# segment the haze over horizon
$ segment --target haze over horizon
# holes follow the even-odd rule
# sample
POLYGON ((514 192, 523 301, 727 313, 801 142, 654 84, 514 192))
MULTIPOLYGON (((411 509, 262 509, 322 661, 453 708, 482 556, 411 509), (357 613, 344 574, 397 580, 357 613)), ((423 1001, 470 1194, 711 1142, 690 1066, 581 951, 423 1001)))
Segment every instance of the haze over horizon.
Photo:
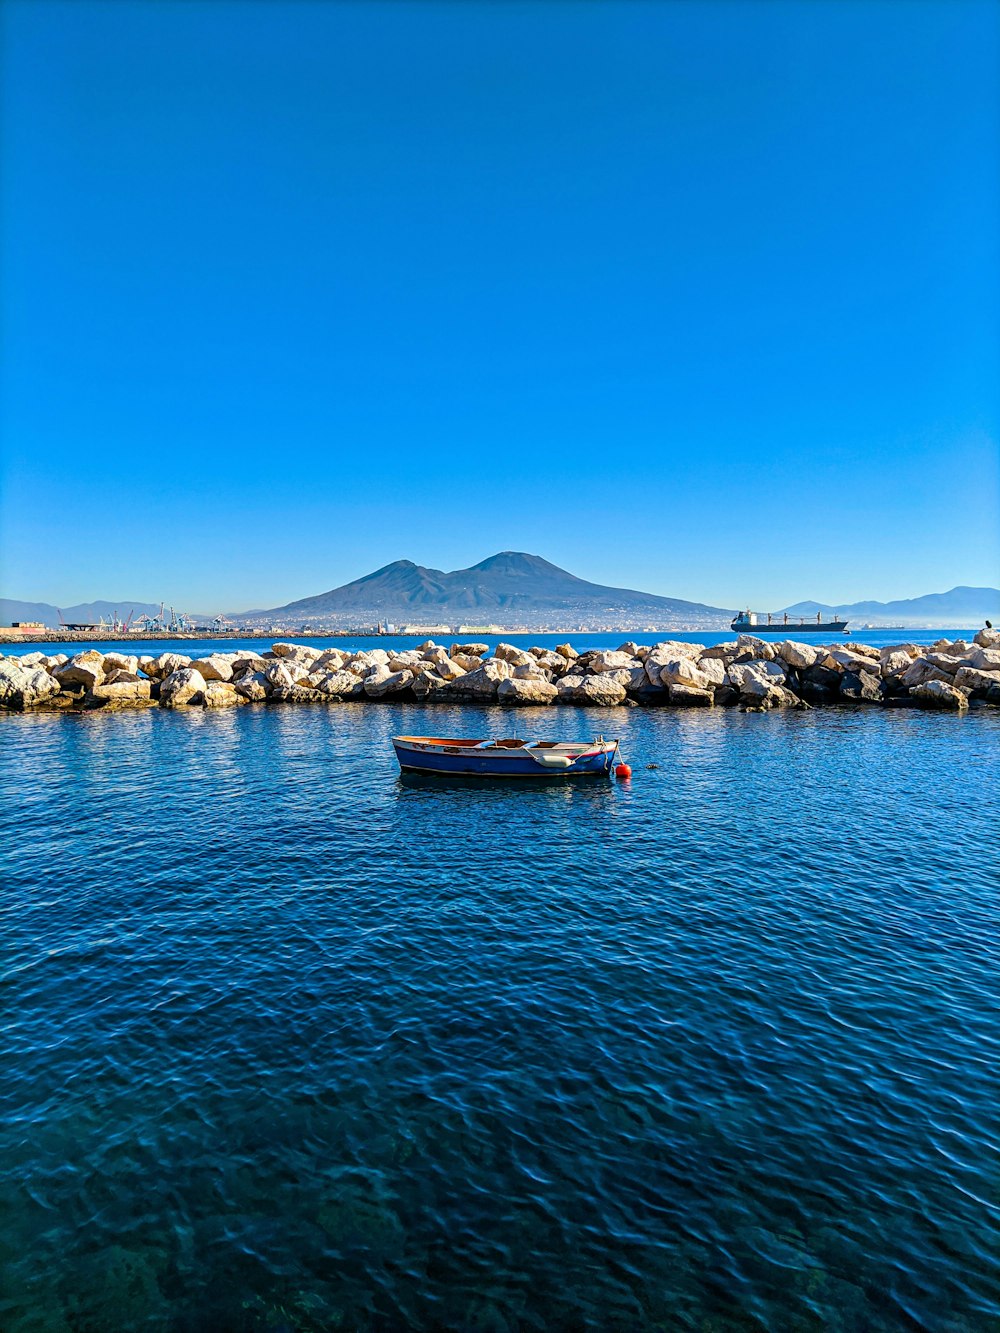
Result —
POLYGON ((720 606, 890 600, 1000 582, 1000 333, 999 8, 986 3, 454 5, 148 4, 9 0, 2 8, 3 167, 0 592, 61 605, 137 593, 193 608, 275 606, 351 581, 400 557, 444 571, 467 567, 492 550, 534 551, 585 580, 720 606))

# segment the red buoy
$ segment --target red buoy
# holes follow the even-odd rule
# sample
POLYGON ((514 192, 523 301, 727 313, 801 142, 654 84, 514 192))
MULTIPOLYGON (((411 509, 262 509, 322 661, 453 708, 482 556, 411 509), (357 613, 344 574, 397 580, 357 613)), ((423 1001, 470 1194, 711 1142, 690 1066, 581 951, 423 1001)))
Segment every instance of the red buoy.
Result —
POLYGON ((615 769, 615 774, 618 779, 626 779, 631 777, 632 773, 631 767, 625 763, 619 763, 615 769))

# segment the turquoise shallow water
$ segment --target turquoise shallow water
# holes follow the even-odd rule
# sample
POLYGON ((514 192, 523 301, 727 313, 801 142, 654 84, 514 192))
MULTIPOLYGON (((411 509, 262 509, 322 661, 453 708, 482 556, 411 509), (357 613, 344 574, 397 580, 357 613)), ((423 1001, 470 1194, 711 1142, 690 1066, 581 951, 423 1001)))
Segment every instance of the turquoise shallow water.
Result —
POLYGON ((989 1330, 1000 1318, 997 989, 1000 966, 995 848, 1000 717, 827 709, 804 713, 542 710, 516 714, 348 704, 335 708, 0 717, 3 842, 0 1125, 0 1328, 31 1330, 557 1329, 989 1330), (586 739, 595 726, 622 737, 634 779, 531 787, 403 785, 387 740, 396 731, 470 728, 586 739))

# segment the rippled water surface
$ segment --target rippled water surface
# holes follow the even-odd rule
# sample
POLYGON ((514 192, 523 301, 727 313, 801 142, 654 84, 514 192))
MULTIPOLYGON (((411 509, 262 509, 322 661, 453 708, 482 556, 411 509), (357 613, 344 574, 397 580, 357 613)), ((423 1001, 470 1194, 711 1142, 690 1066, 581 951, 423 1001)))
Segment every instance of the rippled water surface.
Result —
POLYGON ((3 844, 0 1129, 0 1328, 22 1330, 570 1329, 987 1330, 1000 1318, 998 1219, 997 717, 828 709, 805 713, 544 710, 519 714, 346 704, 335 708, 2 717, 3 844), (634 779, 524 786, 403 784, 388 742, 395 731, 470 730, 586 738, 595 726, 622 736, 634 779))

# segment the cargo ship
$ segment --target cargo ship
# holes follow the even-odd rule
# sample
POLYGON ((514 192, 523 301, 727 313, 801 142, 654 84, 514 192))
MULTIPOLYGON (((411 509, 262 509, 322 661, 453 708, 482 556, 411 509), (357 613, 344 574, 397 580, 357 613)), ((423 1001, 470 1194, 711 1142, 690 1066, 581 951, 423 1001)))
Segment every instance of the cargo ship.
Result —
POLYGON ((731 630, 743 633, 751 632, 792 633, 851 633, 847 629, 848 620, 838 619, 823 622, 821 613, 817 613, 816 620, 791 619, 787 614, 755 613, 748 609, 737 615, 731 623, 731 630))

